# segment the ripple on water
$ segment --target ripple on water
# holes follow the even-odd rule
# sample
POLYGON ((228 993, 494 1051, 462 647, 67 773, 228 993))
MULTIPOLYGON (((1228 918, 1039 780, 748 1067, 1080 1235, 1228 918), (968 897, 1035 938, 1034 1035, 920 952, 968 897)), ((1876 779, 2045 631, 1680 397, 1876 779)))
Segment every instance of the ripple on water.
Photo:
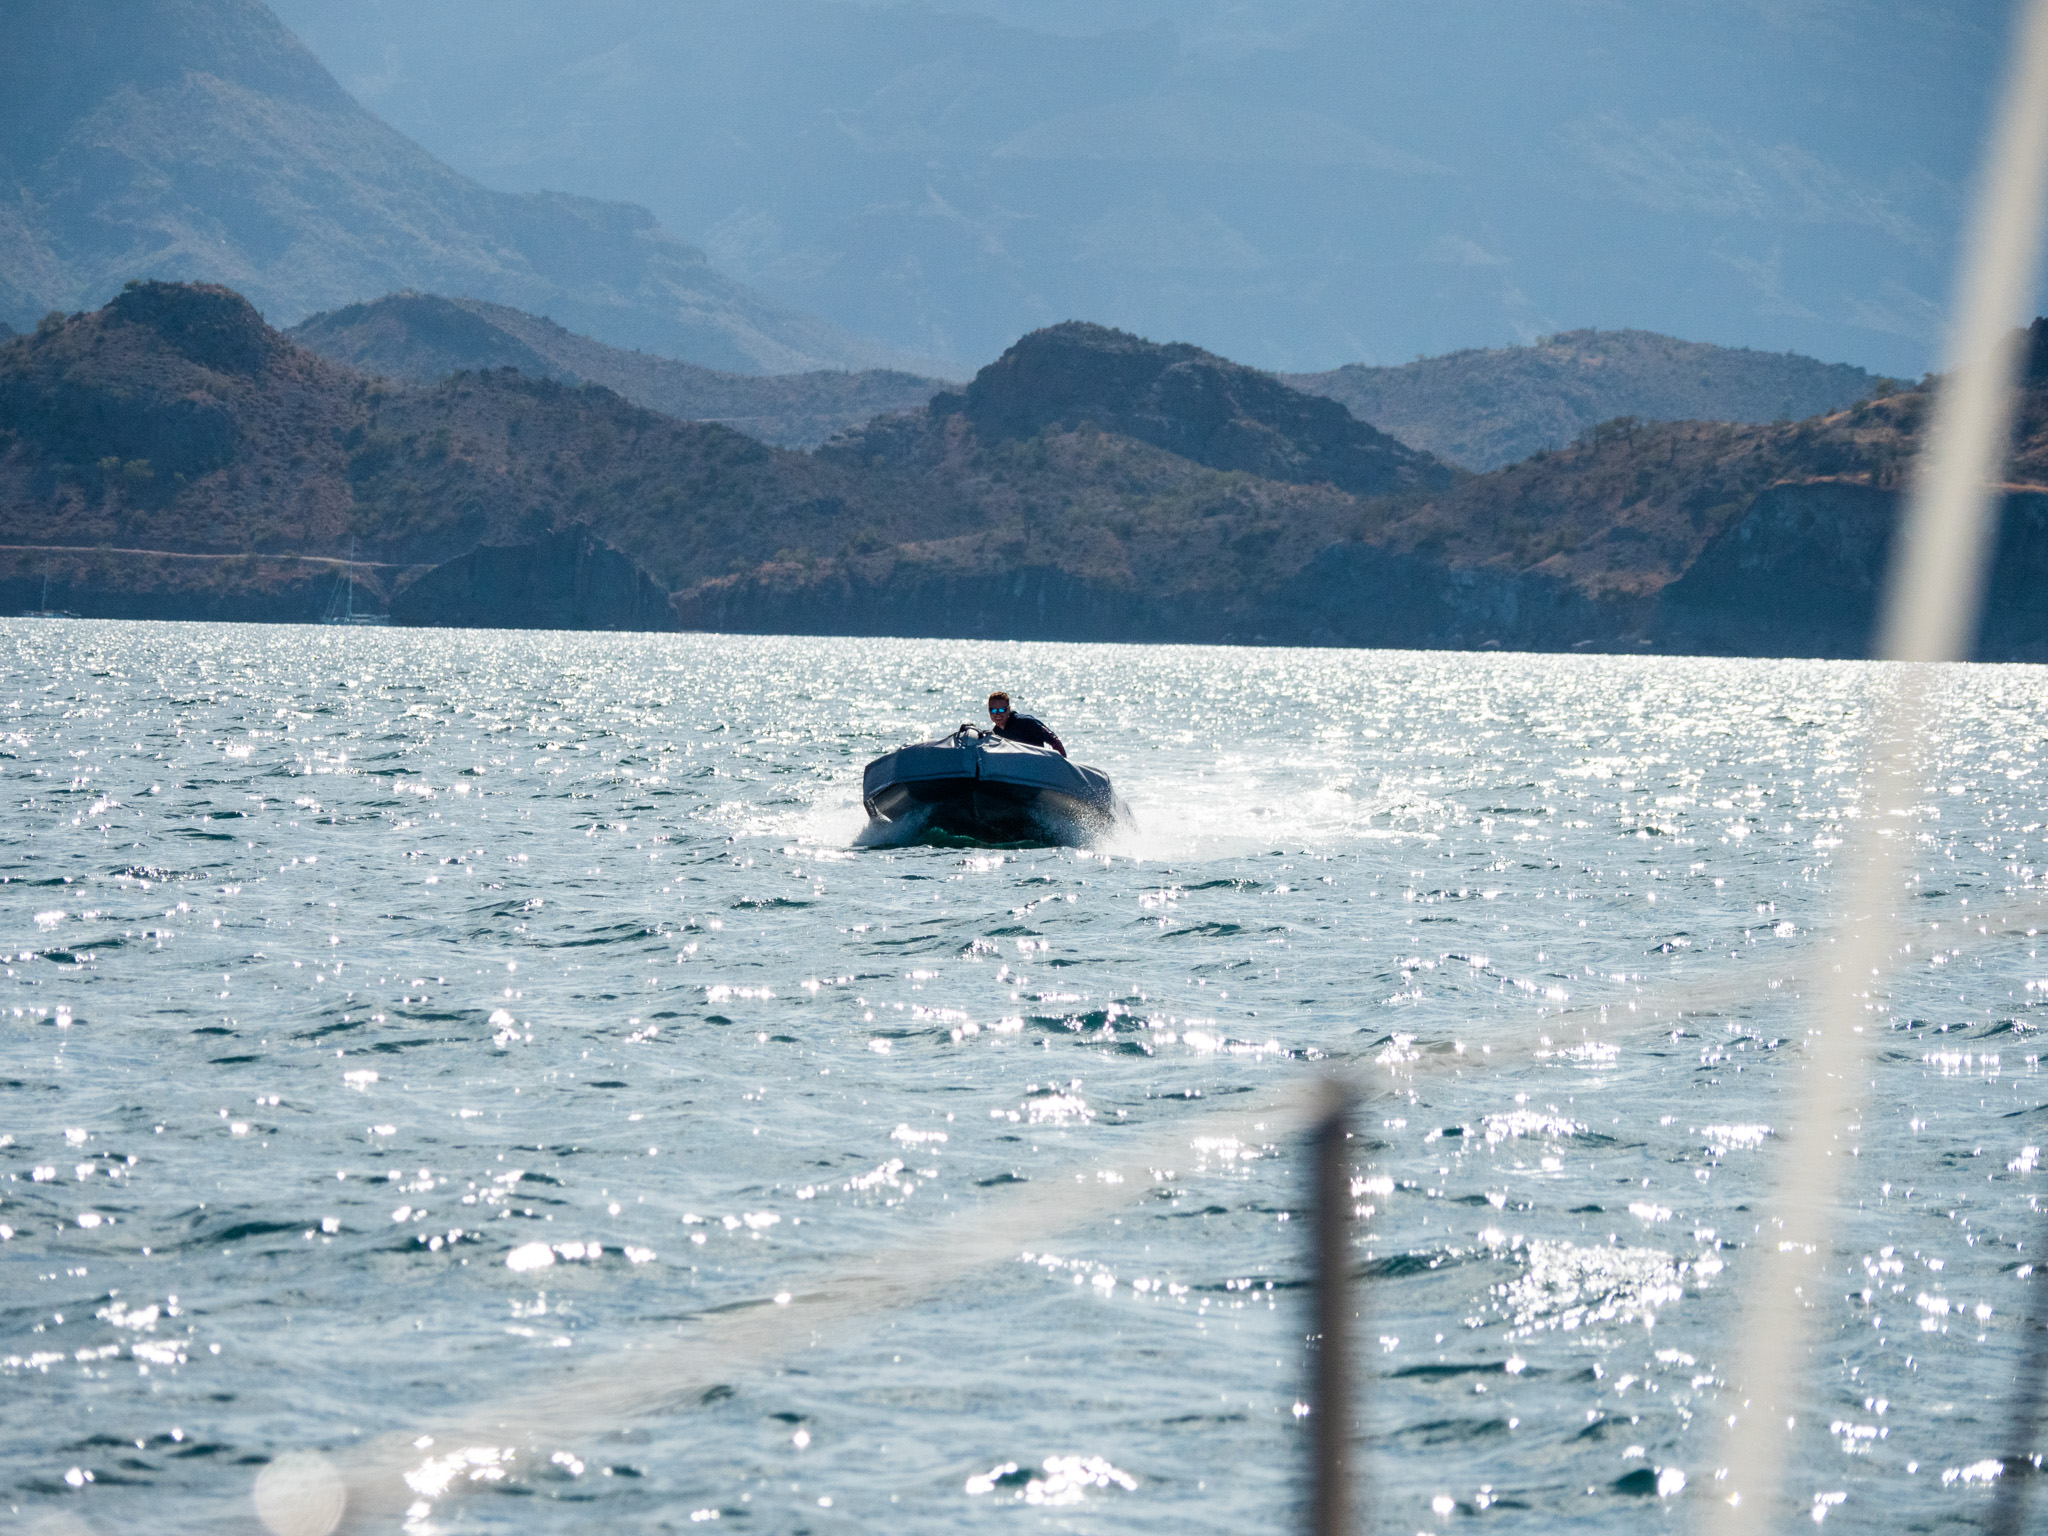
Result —
MULTIPOLYGON (((647 1529, 730 1520, 945 1531, 996 1503, 1155 1531, 1278 1529, 1297 1505, 1306 1227, 1297 1144, 1261 1104, 1336 1063, 1395 1083, 1362 1117, 1351 1184, 1371 1331, 1375 1497, 1403 1530, 1493 1509, 1633 1531, 1648 1500, 1699 1497, 1707 1431, 1739 1396, 1719 1373, 1805 1030, 1799 979, 1827 936, 1835 859, 1859 807, 1847 770, 1881 672, 1843 664, 765 639, 326 631, 0 621, 15 687, 0 691, 0 760, 17 808, 0 834, 0 1027, 13 1031, 1 1127, 0 1257, 14 1263, 0 1352, 12 1504, 100 1528, 211 1529, 228 1501, 282 1530, 323 1520, 324 1475, 373 1440, 414 1528, 647 1529), (1114 776, 1138 823, 1099 849, 860 846, 859 770, 870 756, 942 729, 999 680, 1114 776), (539 1401, 562 1416, 524 1435, 463 1429, 539 1401)), ((1955 672, 1916 843, 1915 947, 1879 1003, 1893 1022, 1853 1161, 1840 1279, 1817 1301, 1814 1397, 1788 1444, 1817 1516, 1974 1519, 2003 1451, 1950 1405, 1998 1397, 2019 1349, 2038 1195, 2041 802, 2038 669, 1955 672)))

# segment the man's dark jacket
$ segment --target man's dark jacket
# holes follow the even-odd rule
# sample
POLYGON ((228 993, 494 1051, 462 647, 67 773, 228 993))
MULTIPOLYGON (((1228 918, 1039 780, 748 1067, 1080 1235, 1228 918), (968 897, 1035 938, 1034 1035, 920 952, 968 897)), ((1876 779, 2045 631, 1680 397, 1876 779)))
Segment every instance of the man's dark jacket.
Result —
POLYGON ((1050 747, 1065 758, 1065 749, 1058 737, 1034 717, 1020 715, 1013 712, 1004 723, 994 728, 994 734, 1006 739, 1033 746, 1050 747))

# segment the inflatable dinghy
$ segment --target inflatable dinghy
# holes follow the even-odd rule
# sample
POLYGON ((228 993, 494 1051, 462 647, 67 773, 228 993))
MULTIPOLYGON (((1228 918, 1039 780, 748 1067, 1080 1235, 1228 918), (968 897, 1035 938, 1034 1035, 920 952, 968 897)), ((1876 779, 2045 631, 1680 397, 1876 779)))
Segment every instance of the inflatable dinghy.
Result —
POLYGON ((864 805, 871 819, 870 832, 899 830, 907 836, 932 831, 987 842, 1032 842, 1087 843, 1130 814, 1102 770, 1072 763, 1055 751, 1013 742, 967 724, 949 736, 900 748, 869 763, 864 774, 864 805))

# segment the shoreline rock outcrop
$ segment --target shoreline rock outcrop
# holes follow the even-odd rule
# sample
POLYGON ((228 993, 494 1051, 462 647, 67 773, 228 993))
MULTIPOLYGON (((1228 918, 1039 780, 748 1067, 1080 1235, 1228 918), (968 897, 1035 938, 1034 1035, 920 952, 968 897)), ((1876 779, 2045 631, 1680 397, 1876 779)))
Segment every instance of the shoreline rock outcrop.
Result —
POLYGON ((667 592, 623 552, 594 538, 587 527, 571 526, 529 543, 481 546, 429 570, 399 590, 391 601, 391 622, 403 626, 634 631, 678 629, 667 592))
MULTIPOLYGON (((1818 480, 1770 486, 1756 497, 1741 520, 1718 537, 1660 598, 1656 629, 1664 649, 1755 655, 1758 641, 1767 635, 1773 654, 1847 658, 1867 656, 1871 650, 1895 535, 1906 500, 1901 491, 1849 482, 1818 480)), ((1998 531, 1986 580, 1975 660, 2048 661, 2048 490, 2008 486, 1999 499, 1998 531)))

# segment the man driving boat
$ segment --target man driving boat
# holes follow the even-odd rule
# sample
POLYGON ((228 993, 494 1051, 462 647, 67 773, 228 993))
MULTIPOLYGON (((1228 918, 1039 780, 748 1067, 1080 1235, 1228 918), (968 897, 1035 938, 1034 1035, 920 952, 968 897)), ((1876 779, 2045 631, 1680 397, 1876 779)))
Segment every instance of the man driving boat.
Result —
POLYGON ((1064 758, 1067 754, 1059 738, 1037 718, 1013 712, 1008 694, 997 690, 988 697, 988 709, 995 735, 1021 744, 1051 748, 1064 758))

